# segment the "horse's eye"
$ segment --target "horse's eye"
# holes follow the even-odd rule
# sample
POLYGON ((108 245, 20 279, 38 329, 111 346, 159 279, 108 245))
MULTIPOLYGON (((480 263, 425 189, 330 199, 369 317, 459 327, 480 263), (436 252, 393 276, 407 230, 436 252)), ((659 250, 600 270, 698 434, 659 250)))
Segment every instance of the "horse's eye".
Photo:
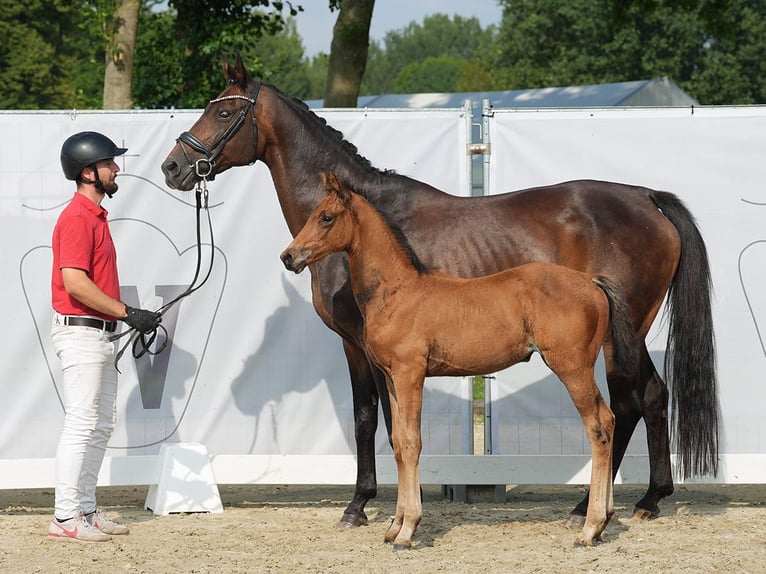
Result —
POLYGON ((320 218, 320 222, 324 225, 328 225, 333 222, 333 216, 329 214, 325 213, 323 214, 322 214, 320 218))
POLYGON ((230 117, 231 119, 232 113, 228 110, 221 110, 219 113, 219 117, 224 120, 228 120, 230 117))

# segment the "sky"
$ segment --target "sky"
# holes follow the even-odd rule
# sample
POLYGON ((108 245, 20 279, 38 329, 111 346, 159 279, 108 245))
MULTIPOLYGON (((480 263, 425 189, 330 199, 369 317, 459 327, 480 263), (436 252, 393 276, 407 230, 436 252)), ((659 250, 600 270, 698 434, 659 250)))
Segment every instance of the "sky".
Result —
MULTIPOLYGON (((502 10, 495 0, 376 0, 371 21, 370 38, 376 40, 382 40, 387 32, 403 28, 413 21, 422 23, 424 17, 436 13, 444 13, 451 17, 457 14, 464 17, 477 17, 483 29, 491 24, 500 24, 502 10)), ((302 4, 304 11, 297 15, 298 32, 302 38, 306 56, 311 57, 320 52, 329 54, 332 37, 332 31, 338 12, 330 12, 328 0, 298 0, 293 3, 302 4)))

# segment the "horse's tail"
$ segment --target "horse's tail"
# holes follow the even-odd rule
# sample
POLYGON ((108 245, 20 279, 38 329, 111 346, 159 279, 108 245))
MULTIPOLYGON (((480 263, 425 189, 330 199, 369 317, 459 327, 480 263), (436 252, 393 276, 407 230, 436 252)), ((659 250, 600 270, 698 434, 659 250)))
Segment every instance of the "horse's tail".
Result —
POLYGON ((610 330, 612 346, 612 359, 617 373, 629 376, 634 376, 638 370, 639 360, 638 346, 636 338, 636 330, 633 322, 630 308, 621 289, 605 276, 593 277, 593 281, 605 294, 609 303, 610 317, 610 330))
POLYGON ((652 195, 653 202, 676 228, 681 238, 681 252, 678 267, 667 295, 667 304, 664 313, 668 321, 668 338, 665 359, 665 378, 672 395, 672 407, 671 431, 677 448, 681 477, 686 478, 696 475, 711 474, 716 475, 718 471, 718 399, 716 358, 711 306, 712 280, 706 247, 693 216, 678 197, 671 193, 656 191, 652 195))

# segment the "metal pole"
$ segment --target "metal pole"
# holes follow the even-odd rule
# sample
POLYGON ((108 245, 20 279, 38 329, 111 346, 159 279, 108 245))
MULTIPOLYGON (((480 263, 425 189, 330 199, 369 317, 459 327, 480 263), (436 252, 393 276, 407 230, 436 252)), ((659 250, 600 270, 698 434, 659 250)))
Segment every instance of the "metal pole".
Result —
POLYGON ((491 394, 492 382, 495 378, 494 375, 484 375, 482 378, 484 382, 484 454, 492 454, 492 438, 491 421, 492 415, 491 400, 492 392, 491 394))

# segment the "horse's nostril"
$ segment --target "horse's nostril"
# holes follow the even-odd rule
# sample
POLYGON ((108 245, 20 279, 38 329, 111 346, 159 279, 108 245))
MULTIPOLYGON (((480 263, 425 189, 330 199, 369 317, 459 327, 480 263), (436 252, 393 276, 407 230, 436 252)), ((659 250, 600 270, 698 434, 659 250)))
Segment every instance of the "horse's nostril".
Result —
POLYGON ((168 160, 162 164, 162 171, 166 174, 175 174, 179 171, 179 167, 177 163, 173 160, 168 160))

